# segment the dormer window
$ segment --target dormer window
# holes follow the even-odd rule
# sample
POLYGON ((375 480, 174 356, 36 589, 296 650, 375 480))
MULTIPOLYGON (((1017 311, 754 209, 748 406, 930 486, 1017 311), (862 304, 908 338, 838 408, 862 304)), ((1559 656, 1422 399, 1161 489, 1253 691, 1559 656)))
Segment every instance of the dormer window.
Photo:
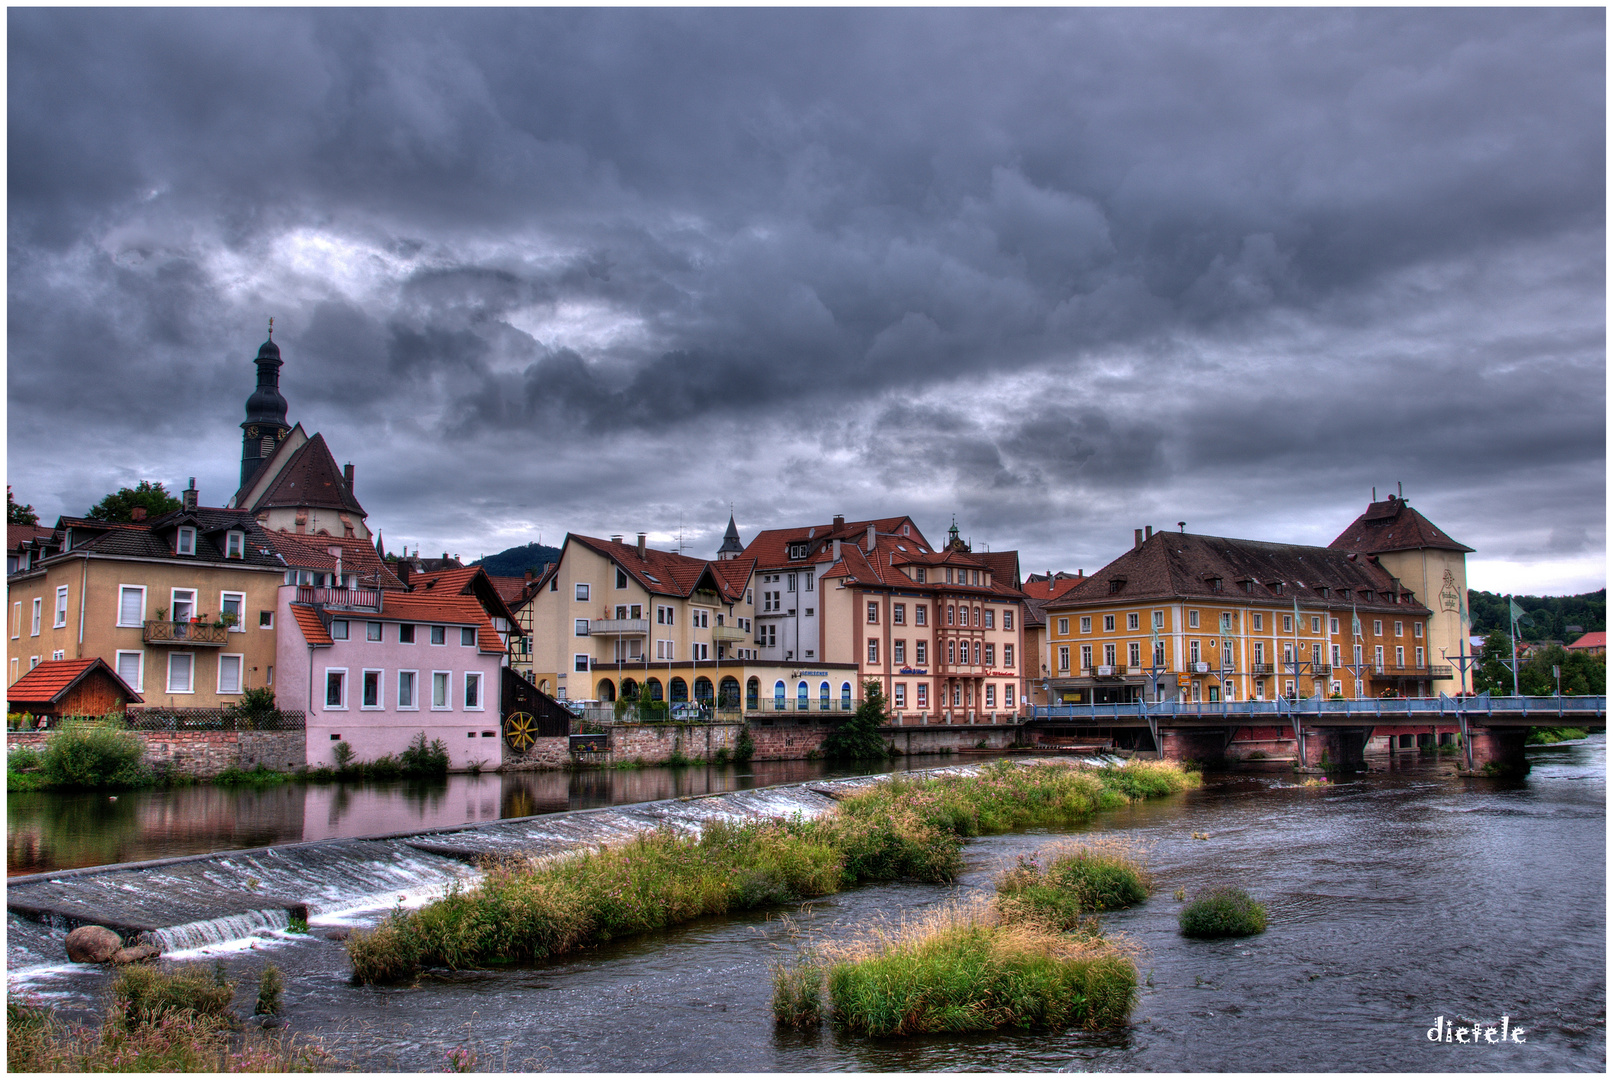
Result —
POLYGON ((1124 587, 1127 580, 1123 578, 1109 579, 1108 585, 1109 587, 1109 593, 1114 594, 1120 592, 1124 587))
POLYGON ((805 543, 793 543, 788 546, 788 557, 793 560, 804 559, 807 555, 809 545, 805 543))
POLYGON ((1283 582, 1279 581, 1271 583, 1270 588, 1275 595, 1282 595, 1283 591, 1283 582))
POLYGON ((177 530, 175 554, 184 555, 194 555, 196 551, 196 531, 194 527, 182 526, 177 530))
POLYGON ((1361 597, 1364 602, 1372 602, 1374 598, 1374 591, 1366 588, 1361 591, 1361 597))
POLYGON ((244 559, 245 534, 239 531, 232 530, 226 533, 226 545, 225 558, 230 559, 244 559))
POLYGON ((1223 592, 1223 579, 1220 577, 1212 577, 1209 582, 1210 590, 1214 593, 1219 593, 1223 592))
POLYGON ((1331 591, 1330 587, 1324 586, 1318 586, 1317 590, 1323 599, 1330 598, 1331 591))

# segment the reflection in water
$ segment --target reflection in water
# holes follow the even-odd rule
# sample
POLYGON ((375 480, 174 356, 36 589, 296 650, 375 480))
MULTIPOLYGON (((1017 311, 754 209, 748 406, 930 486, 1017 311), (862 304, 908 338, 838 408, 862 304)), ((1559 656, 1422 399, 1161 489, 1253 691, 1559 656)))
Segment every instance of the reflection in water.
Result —
MULTIPOLYGON (((39 792, 8 794, 8 875, 345 837, 386 835, 558 812, 777 785, 848 774, 819 762, 794 761, 727 765, 454 775, 440 781, 322 784, 287 783, 264 788, 202 786, 108 794, 39 792)), ((897 768, 934 768, 957 759, 937 756, 902 759, 897 768)))

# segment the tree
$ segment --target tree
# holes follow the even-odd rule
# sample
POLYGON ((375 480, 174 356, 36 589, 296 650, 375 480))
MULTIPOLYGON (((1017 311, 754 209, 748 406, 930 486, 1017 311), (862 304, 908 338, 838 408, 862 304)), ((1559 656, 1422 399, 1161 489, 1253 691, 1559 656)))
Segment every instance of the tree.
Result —
POLYGON ((1512 658, 1512 640, 1506 631, 1498 630, 1491 632, 1485 639, 1480 662, 1473 673, 1473 685, 1475 692, 1482 693, 1487 691, 1494 694, 1511 694, 1513 685, 1511 671, 1509 665, 1512 658))
POLYGON ((126 487, 106 496, 87 512, 87 517, 94 520, 113 522, 129 522, 133 520, 133 510, 138 507, 146 509, 147 518, 154 518, 181 508, 181 501, 166 491, 161 483, 141 480, 134 489, 126 487))
POLYGON ((7 484, 8 508, 8 524, 38 525, 38 516, 31 504, 18 504, 13 497, 11 486, 7 484))
POLYGON ((864 699, 861 705, 825 739, 822 749, 826 757, 837 760, 870 760, 885 757, 888 750, 881 729, 890 722, 880 682, 869 680, 863 684, 864 699))

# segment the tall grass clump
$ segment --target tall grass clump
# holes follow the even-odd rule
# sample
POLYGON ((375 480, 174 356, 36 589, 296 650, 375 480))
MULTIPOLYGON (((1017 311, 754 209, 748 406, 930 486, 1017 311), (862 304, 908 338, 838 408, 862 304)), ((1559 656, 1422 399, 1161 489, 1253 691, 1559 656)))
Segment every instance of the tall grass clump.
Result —
POLYGON ((1045 923, 1006 921, 993 905, 978 903, 948 906, 892 933, 874 930, 858 941, 831 949, 826 975, 833 1020, 841 1028, 861 1035, 886 1036, 994 1030, 999 1028, 1100 1029, 1123 1025, 1130 1011, 1137 984, 1136 964, 1119 948, 1098 936, 1064 935, 1045 923))
POLYGON ((1232 887, 1218 887, 1199 892, 1179 913, 1179 928, 1183 935, 1193 937, 1224 937, 1247 936, 1263 932, 1267 926, 1267 915, 1265 907, 1251 898, 1244 890, 1232 887))
POLYGON ((1568 727, 1558 728, 1542 727, 1530 728, 1526 741, 1527 745, 1547 745, 1574 740, 1580 740, 1588 737, 1588 732, 1583 729, 1568 727))
POLYGON ((820 963, 808 958, 792 964, 780 964, 774 968, 774 987, 772 1001, 772 1009, 777 1023, 791 1028, 806 1029, 818 1026, 824 1018, 823 986, 826 968, 820 963))
POLYGON ((1098 771, 1106 788, 1121 793, 1131 800, 1162 797, 1199 785, 1202 781, 1201 773, 1188 770, 1176 762, 1134 759, 1121 766, 1110 766, 1098 771))
POLYGON ((151 771, 143 764, 144 744, 136 734, 99 723, 72 720, 50 737, 45 744, 42 760, 42 770, 45 780, 52 786, 71 788, 121 788, 142 786, 151 782, 151 771))
POLYGON ((1153 885, 1143 861, 1130 849, 1117 843, 1100 841, 1020 856, 1015 865, 997 878, 999 907, 1007 917, 1040 919, 1060 930, 1070 931, 1083 925, 1086 914, 1123 908, 1145 901, 1153 885))

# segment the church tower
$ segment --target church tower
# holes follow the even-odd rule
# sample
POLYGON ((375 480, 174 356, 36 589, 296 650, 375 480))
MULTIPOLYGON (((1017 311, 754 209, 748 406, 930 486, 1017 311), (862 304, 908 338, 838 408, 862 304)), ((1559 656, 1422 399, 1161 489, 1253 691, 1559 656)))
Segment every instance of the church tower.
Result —
POLYGON ((258 369, 257 386, 245 403, 246 418, 241 426, 243 430, 243 449, 241 467, 241 489, 245 489, 253 477, 290 432, 286 420, 287 404, 278 387, 279 370, 282 365, 279 348, 272 340, 272 319, 269 337, 260 348, 255 361, 258 369))
POLYGON ((722 546, 718 550, 717 557, 719 561, 730 561, 740 557, 744 549, 732 512, 730 518, 722 546))

